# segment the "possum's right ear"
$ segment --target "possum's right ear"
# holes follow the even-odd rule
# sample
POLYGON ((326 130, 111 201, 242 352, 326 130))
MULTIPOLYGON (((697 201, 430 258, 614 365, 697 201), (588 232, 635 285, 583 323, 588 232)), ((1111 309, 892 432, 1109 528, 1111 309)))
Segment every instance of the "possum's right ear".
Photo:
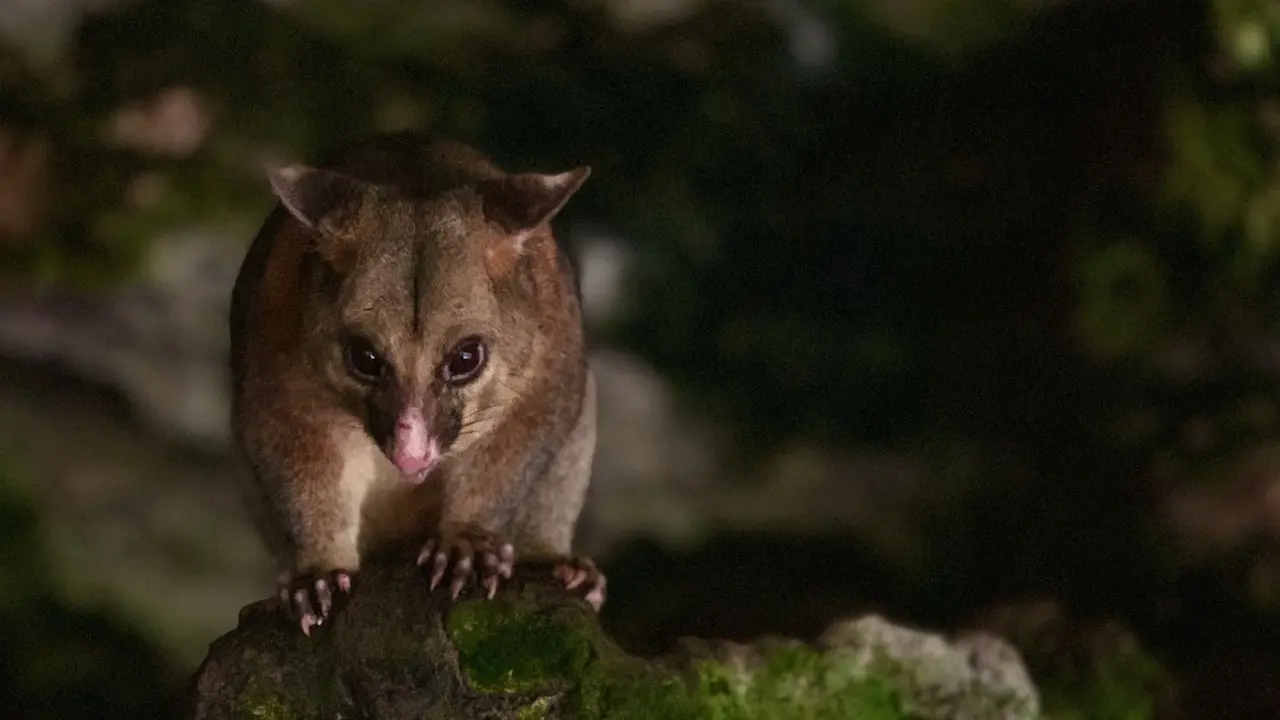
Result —
POLYGON ((324 218, 345 202, 360 196, 364 188, 364 182, 348 175, 328 170, 295 164, 271 168, 267 172, 269 182, 275 195, 294 218, 310 229, 319 231, 324 218))

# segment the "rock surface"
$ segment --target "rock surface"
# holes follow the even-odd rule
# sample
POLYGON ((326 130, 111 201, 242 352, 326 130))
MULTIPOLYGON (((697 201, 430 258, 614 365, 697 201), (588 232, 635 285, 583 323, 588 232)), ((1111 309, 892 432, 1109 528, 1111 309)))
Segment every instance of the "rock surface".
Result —
POLYGON ((467 592, 454 604, 441 591, 429 593, 422 573, 406 560, 389 559, 367 566, 332 622, 306 637, 287 620, 273 599, 255 603, 243 609, 238 627, 214 642, 190 686, 186 717, 204 720, 227 718, 575 718, 580 717, 679 718, 1036 718, 1040 714, 1038 695, 1015 649, 990 635, 950 643, 939 636, 901 627, 875 615, 835 624, 813 647, 793 640, 766 638, 751 644, 687 639, 670 655, 649 660, 625 653, 603 631, 587 605, 558 586, 546 568, 524 567, 491 601, 467 592))

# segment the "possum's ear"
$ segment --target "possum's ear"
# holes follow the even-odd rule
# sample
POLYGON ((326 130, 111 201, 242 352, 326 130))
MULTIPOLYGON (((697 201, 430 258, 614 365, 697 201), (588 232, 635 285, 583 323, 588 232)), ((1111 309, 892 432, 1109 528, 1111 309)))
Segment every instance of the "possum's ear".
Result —
POLYGON ((310 229, 319 230, 322 222, 329 214, 347 202, 359 198, 367 184, 353 177, 332 171, 294 164, 268 169, 268 178, 274 194, 293 217, 310 229))
POLYGON ((484 203, 486 217, 500 225, 511 235, 521 237, 553 219, 592 173, 589 167, 582 166, 560 174, 524 173, 508 175, 501 178, 482 182, 478 187, 484 203))
POLYGON ((284 207, 295 219, 314 233, 315 250, 333 270, 343 273, 353 265, 359 253, 359 239, 343 229, 344 219, 350 217, 370 188, 369 184, 346 174, 300 165, 288 165, 268 170, 268 178, 274 193, 284 207))

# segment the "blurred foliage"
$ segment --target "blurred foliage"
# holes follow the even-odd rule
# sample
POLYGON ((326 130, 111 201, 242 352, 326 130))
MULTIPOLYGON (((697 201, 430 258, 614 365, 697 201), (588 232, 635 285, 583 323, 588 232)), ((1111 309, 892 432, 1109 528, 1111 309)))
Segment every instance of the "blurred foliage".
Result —
POLYGON ((39 524, 31 501, 21 489, 0 448, 0 704, 10 716, 44 720, 113 717, 152 718, 172 717, 177 696, 166 696, 166 689, 177 691, 176 679, 161 653, 133 629, 120 624, 109 611, 71 607, 61 600, 47 571, 39 535, 39 524))
POLYGON ((596 177, 565 217, 610 222, 632 246, 636 264, 627 289, 638 302, 609 334, 654 361, 700 410, 734 422, 760 450, 796 434, 895 443, 959 421, 961 432, 987 432, 990 418, 1027 406, 1057 411, 1056 398, 1026 395, 1044 382, 1028 364, 1049 361, 1064 368, 1150 371, 1175 340, 1217 332, 1225 314, 1237 345, 1269 320, 1258 301, 1269 292, 1279 234, 1274 134, 1265 126, 1267 59, 1212 72, 1198 28, 1235 38, 1224 26, 1260 26, 1267 48, 1275 44, 1269 3, 1073 3, 1036 14, 1019 2, 931 5, 940 26, 922 38, 892 34, 856 3, 812 3, 838 50, 828 67, 804 69, 791 58, 789 39, 765 9, 737 2, 699 2, 671 24, 625 25, 602 3, 385 3, 375 12, 325 0, 295 3, 287 11, 253 0, 143 0, 83 22, 61 84, 42 84, 18 68, 5 100, 22 131, 54 137, 58 206, 36 238, 7 247, 3 265, 49 281, 108 279, 135 265, 163 226, 253 216, 268 205, 259 165, 281 155, 312 157, 369 132, 422 125, 475 142, 507 164, 549 168, 589 161, 596 177), (175 87, 195 88, 213 119, 212 135, 191 156, 167 158, 102 142, 114 114, 175 87), (1247 86, 1224 101, 1223 87, 1247 86))
POLYGON ((1277 37, 1280 37, 1280 7, 1267 0, 1215 0, 1211 5, 1213 22, 1218 45, 1228 53, 1241 70, 1261 76, 1276 69, 1277 37))
POLYGON ((813 2, 837 50, 827 67, 798 67, 787 35, 763 8, 738 2, 699 2, 670 24, 627 25, 603 3, 382 3, 377 12, 325 0, 274 7, 255 0, 141 0, 83 21, 66 66, 38 71, 6 54, 0 104, 7 132, 53 139, 55 205, 35 235, 0 248, 0 266, 46 282, 103 282, 137 267, 149 241, 170 225, 252 219, 268 206, 259 166, 274 156, 312 157, 369 132, 425 126, 474 142, 507 164, 550 168, 589 161, 596 177, 565 217, 611 223, 635 252, 628 290, 638 301, 608 334, 643 354, 680 385, 695 408, 736 423, 759 450, 795 435, 895 443, 944 427, 964 434, 1006 430, 994 417, 1059 412, 1061 398, 1045 394, 1045 372, 1122 372, 1137 380, 1163 382, 1159 366, 1175 342, 1200 340, 1210 364, 1236 362, 1272 323, 1270 310, 1280 215, 1274 68, 1274 4, 1242 1, 1107 4, 1079 1, 1036 13, 1017 2, 927 4, 939 25, 921 37, 894 33, 860 4, 813 2), (143 109, 172 87, 194 88, 214 126, 191 155, 169 157, 103 140, 123 109, 143 109), (1240 55, 1241 32, 1262 46, 1240 55))
POLYGON ((1169 290, 1164 268, 1158 257, 1139 244, 1117 241, 1086 257, 1082 264, 1077 290, 1080 299, 1077 311, 1077 328, 1079 341, 1093 356, 1106 360, 1139 357, 1168 331, 1166 314, 1169 310, 1169 290))

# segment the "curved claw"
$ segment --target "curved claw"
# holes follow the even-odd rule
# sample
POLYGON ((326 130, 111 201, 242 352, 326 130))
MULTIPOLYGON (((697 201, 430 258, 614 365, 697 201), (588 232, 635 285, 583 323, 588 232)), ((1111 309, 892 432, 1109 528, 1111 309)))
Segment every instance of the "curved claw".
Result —
POLYGON ((467 580, 471 572, 473 564, 472 553, 462 550, 454 564, 453 573, 453 579, 451 583, 450 590, 451 599, 456 600, 467 580))
POLYGON ((433 555, 437 545, 436 541, 433 539, 427 541, 423 546, 416 558, 416 564, 420 566, 424 565, 433 555))
POLYGON ((498 554, 498 567, 499 573, 503 578, 510 579, 513 573, 515 558, 514 547, 509 543, 500 546, 498 554))
POLYGON ((471 528, 444 538, 434 538, 425 543, 417 558, 417 564, 422 567, 430 563, 431 576, 429 586, 433 591, 443 582, 447 573, 450 577, 449 590, 451 599, 456 600, 468 582, 478 575, 479 585, 484 588, 487 598, 495 597, 500 578, 510 578, 514 568, 515 552, 512 544, 498 539, 494 534, 471 528))
POLYGON ((583 597, 591 606, 596 613, 600 612, 606 599, 607 578, 591 558, 579 557, 574 557, 557 564, 553 570, 553 575, 564 582, 567 590, 578 590, 583 591, 583 597))
POLYGON ((430 589, 435 590, 442 580, 448 565, 449 558, 447 554, 442 552, 436 555, 434 559, 434 565, 433 572, 430 583, 430 589))
POLYGON ((352 588, 351 571, 335 570, 322 573, 310 573, 287 580, 282 580, 278 590, 278 596, 288 615, 297 622, 304 635, 310 637, 313 628, 321 625, 330 618, 335 606, 336 594, 348 594, 352 588))
POLYGON ((328 583, 322 578, 315 580, 314 587, 314 593, 319 609, 320 617, 327 616, 332 608, 332 595, 328 583))

